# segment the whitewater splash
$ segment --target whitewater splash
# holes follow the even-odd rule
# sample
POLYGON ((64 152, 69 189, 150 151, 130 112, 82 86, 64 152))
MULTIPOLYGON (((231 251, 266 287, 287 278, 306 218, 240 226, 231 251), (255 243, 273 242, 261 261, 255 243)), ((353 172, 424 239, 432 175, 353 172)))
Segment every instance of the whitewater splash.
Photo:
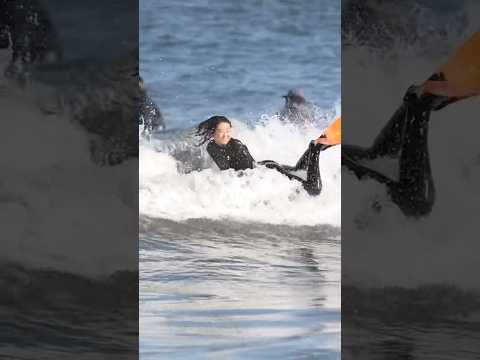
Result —
POLYGON ((135 222, 138 200, 136 196, 137 179, 131 175, 136 175, 137 160, 131 160, 115 167, 100 167, 91 161, 88 138, 85 133, 66 116, 46 114, 39 109, 33 95, 7 84, 3 78, 0 87, 6 91, 0 94, 0 107, 5 121, 0 122, 0 142, 4 147, 6 156, 0 158, 0 166, 2 170, 2 180, 0 184, 0 222, 2 226, 2 252, 0 260, 14 263, 27 268, 32 267, 73 273, 85 276, 107 276, 119 270, 134 270, 138 267, 136 241, 138 229, 135 222), (11 149, 17 149, 13 155, 11 149))
MULTIPOLYGON (((320 170, 322 178, 323 190, 319 197, 310 197, 298 182, 290 180, 278 172, 261 167, 244 171, 242 176, 232 170, 220 171, 210 162, 204 149, 195 149, 194 140, 188 141, 174 133, 170 137, 149 143, 143 142, 140 146, 140 215, 156 218, 163 218, 178 221, 196 218, 221 219, 231 219, 237 221, 297 225, 313 225, 324 224, 340 226, 341 205, 340 196, 341 179, 340 174, 340 147, 334 147, 321 153, 320 158, 320 170), (200 171, 186 172, 175 150, 182 146, 193 157, 198 156, 205 168, 200 171)), ((280 163, 294 165, 307 147, 310 140, 318 137, 326 124, 301 128, 279 122, 278 117, 265 117, 255 127, 249 127, 240 121, 233 119, 234 137, 240 139, 249 149, 255 160, 274 160, 280 163)))

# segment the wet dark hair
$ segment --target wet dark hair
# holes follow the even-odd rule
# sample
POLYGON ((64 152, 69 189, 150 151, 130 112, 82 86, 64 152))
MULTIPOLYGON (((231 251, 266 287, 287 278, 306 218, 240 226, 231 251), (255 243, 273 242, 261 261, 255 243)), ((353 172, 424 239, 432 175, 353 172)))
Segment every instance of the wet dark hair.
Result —
POLYGON ((208 141, 213 138, 216 128, 220 123, 228 123, 232 127, 230 120, 224 116, 213 116, 208 119, 200 123, 197 128, 196 135, 201 137, 200 143, 198 145, 199 147, 208 141))

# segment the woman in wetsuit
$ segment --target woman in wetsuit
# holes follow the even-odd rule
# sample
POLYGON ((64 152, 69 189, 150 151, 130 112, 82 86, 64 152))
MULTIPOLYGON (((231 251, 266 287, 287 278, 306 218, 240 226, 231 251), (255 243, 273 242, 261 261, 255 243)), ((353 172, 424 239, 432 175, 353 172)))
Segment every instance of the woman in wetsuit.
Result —
POLYGON ((237 170, 253 169, 258 164, 274 169, 291 179, 301 182, 308 194, 314 196, 320 194, 322 186, 319 168, 319 155, 321 151, 330 147, 331 145, 323 144, 321 137, 314 141, 310 142, 308 148, 298 161, 294 167, 279 164, 270 160, 261 161, 256 163, 246 146, 239 140, 231 137, 231 132, 232 126, 230 120, 223 116, 213 116, 198 125, 197 134, 202 139, 199 145, 207 143, 207 151, 217 165, 222 170, 232 169, 237 170), (300 170, 307 170, 307 177, 305 180, 291 172, 300 170))

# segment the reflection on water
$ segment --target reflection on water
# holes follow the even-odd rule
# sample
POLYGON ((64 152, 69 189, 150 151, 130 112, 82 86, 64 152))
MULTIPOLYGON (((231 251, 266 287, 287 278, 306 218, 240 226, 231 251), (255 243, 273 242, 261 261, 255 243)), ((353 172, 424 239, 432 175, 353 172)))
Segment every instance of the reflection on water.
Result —
POLYGON ((339 229, 328 227, 297 227, 257 224, 246 224, 201 220, 179 223, 163 220, 155 220, 141 225, 140 251, 140 346, 141 358, 167 358, 171 359, 202 358, 266 359, 282 353, 282 358, 340 358, 340 250, 339 229))

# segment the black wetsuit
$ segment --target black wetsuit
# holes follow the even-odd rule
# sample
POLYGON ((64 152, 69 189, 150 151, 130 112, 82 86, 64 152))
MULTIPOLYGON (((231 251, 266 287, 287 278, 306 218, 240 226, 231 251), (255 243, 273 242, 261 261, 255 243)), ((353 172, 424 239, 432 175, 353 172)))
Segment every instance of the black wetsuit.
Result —
MULTIPOLYGON (((289 178, 301 182, 306 191, 313 196, 320 194, 322 186, 319 168, 319 152, 329 147, 321 144, 315 145, 312 141, 308 148, 298 161, 294 167, 290 166, 282 165, 270 160, 259 161, 258 164, 263 165, 269 168, 275 169, 289 178), (291 173, 300 170, 307 170, 307 178, 305 179, 291 173)), ((225 145, 220 145, 211 140, 207 146, 207 151, 217 165, 222 170, 233 169, 237 171, 254 168, 256 163, 245 145, 238 140, 233 138, 225 145)))
POLYGON ((435 189, 430 164, 428 148, 428 127, 431 110, 438 110, 447 104, 446 98, 430 95, 417 98, 415 86, 407 91, 402 104, 379 134, 371 147, 365 148, 349 145, 342 145, 342 165, 353 171, 358 178, 368 177, 386 185, 389 194, 393 202, 397 204, 405 215, 415 217, 425 216, 431 212, 435 198, 435 189), (398 159, 399 165, 398 179, 394 180, 368 167, 365 161, 377 159, 383 157, 388 157, 398 159))

